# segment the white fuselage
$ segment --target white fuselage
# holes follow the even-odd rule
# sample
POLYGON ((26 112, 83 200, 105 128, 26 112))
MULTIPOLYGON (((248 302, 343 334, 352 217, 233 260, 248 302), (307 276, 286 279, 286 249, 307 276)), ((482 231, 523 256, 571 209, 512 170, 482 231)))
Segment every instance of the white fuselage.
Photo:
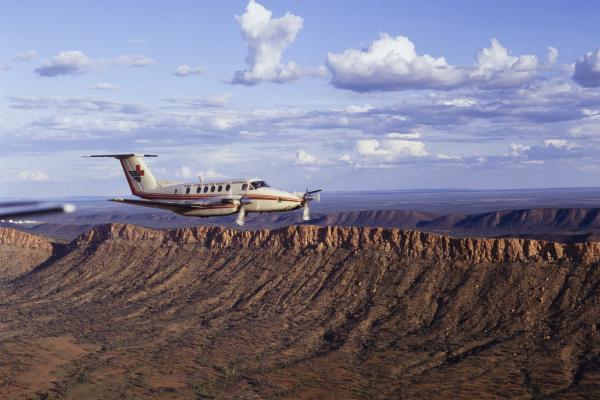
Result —
MULTIPOLYGON (((303 206, 303 198, 295 194, 267 186, 255 187, 265 183, 261 180, 255 179, 253 180, 225 180, 217 182, 174 184, 140 192, 134 191, 133 194, 147 200, 161 201, 182 202, 208 201, 226 196, 240 196, 249 201, 245 208, 247 212, 275 212, 295 210, 303 206)), ((234 201, 230 203, 212 204, 202 209, 186 210, 178 213, 189 216, 218 216, 235 214, 239 209, 239 202, 234 201)))

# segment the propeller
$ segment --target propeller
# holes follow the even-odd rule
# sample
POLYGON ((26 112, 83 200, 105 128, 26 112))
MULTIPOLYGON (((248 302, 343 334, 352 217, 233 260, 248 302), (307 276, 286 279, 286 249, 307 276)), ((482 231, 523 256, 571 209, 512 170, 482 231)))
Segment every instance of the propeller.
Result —
POLYGON ((303 221, 309 221, 310 219, 310 215, 309 202, 313 200, 321 201, 320 200, 320 195, 321 189, 310 191, 309 192, 308 187, 302 198, 303 198, 302 202, 304 207, 303 208, 303 215, 302 217, 303 221), (312 195, 317 194, 316 197, 312 195))
POLYGON ((238 215, 235 222, 239 226, 243 226, 245 222, 246 208, 245 210, 246 205, 250 204, 251 200, 247 197, 248 188, 249 188, 250 183, 247 179, 246 183, 246 187, 244 196, 240 199, 240 206, 239 208, 238 215))
POLYGON ((75 211, 75 206, 71 204, 51 204, 35 201, 15 201, 13 202, 4 202, 0 203, 0 219, 10 219, 45 215, 59 213, 69 213, 75 211))

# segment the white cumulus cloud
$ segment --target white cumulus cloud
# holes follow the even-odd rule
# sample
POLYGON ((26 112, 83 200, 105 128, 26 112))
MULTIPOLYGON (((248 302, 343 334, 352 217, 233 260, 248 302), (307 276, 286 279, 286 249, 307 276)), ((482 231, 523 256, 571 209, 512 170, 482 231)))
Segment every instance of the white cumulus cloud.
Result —
POLYGON ((359 156, 366 157, 379 158, 386 161, 393 161, 400 158, 413 157, 422 157, 428 154, 425 148, 425 144, 423 142, 419 141, 396 139, 387 139, 383 140, 373 139, 368 139, 366 140, 358 140, 356 143, 356 150, 359 156))
POLYGON ((142 67, 154 64, 155 60, 142 55, 122 55, 113 59, 105 60, 93 60, 82 52, 77 50, 71 50, 67 51, 62 51, 56 56, 46 61, 39 67, 33 71, 42 77, 54 77, 62 75, 77 75, 89 72, 95 69, 108 65, 119 65, 133 67, 142 67))
POLYGON ((557 49, 553 47, 549 47, 548 49, 547 60, 549 65, 555 64, 558 58, 559 53, 557 49))
POLYGON ((319 163, 319 160, 314 156, 304 150, 299 150, 296 152, 295 163, 298 165, 314 165, 319 163))
POLYGON ((14 58, 14 62, 24 62, 32 60, 36 55, 36 51, 34 50, 28 50, 26 51, 21 52, 14 58))
POLYGON ((303 25, 303 18, 287 12, 284 16, 277 18, 272 18, 272 12, 254 0, 250 0, 243 15, 235 17, 240 25, 242 35, 248 46, 248 55, 245 60, 249 68, 243 71, 236 71, 231 81, 234 84, 254 85, 261 82, 272 82, 281 83, 291 81, 305 75, 321 75, 325 72, 323 68, 315 69, 305 69, 292 62, 285 64, 281 62, 283 52, 295 39, 303 25))
POLYGON ((172 74, 179 77, 184 77, 192 75, 199 75, 205 72, 206 72, 206 68, 200 66, 194 67, 193 67, 186 65, 179 65, 173 72, 172 74))
POLYGON ((436 58, 428 55, 417 55, 415 46, 407 37, 401 36, 393 37, 384 33, 365 50, 349 49, 340 54, 328 53, 326 64, 332 74, 332 82, 334 86, 361 92, 376 90, 394 90, 424 87, 433 88, 450 88, 457 85, 463 80, 463 74, 459 69, 448 64, 443 57, 436 58))
POLYGON ((463 86, 474 85, 489 89, 519 86, 533 79, 538 75, 540 67, 537 58, 533 55, 513 56, 497 39, 492 39, 490 47, 478 50, 473 66, 457 66, 449 64, 444 57, 417 54, 415 45, 405 36, 394 37, 384 33, 364 50, 350 49, 338 54, 328 53, 326 64, 332 75, 331 83, 336 87, 360 92, 401 90, 408 89, 450 89, 463 86))
POLYGON ((545 139, 543 142, 544 146, 549 147, 551 147, 559 149, 569 149, 567 150, 573 149, 579 147, 575 144, 570 142, 565 139, 545 139))
POLYGON ((486 88, 503 88, 520 86, 536 77, 538 73, 539 65, 536 55, 528 55, 514 56, 509 53, 508 49, 501 45, 497 39, 492 39, 490 47, 482 49, 477 52, 475 67, 474 71, 469 75, 472 80, 479 83, 486 88))
POLYGON ((508 157, 521 157, 532 147, 521 144, 515 143, 511 143, 509 149, 510 147, 510 152, 505 155, 508 157))
POLYGON ((117 57, 110 62, 112 63, 125 66, 135 67, 139 67, 148 66, 154 64, 155 60, 151 58, 142 55, 134 54, 132 55, 122 55, 117 57))
POLYGON ((111 83, 103 82, 97 82, 87 86, 88 89, 93 90, 114 91, 115 91, 119 90, 119 86, 116 85, 111 83))
POLYGON ((600 49, 595 50, 597 51, 588 52, 575 63, 575 70, 573 78, 577 83, 584 87, 595 88, 600 86, 600 49))
POLYGON ((51 59, 44 62, 43 65, 33 70, 39 75, 45 77, 53 77, 61 75, 75 75, 88 72, 94 68, 94 62, 81 51, 73 50, 62 51, 56 56, 51 59))

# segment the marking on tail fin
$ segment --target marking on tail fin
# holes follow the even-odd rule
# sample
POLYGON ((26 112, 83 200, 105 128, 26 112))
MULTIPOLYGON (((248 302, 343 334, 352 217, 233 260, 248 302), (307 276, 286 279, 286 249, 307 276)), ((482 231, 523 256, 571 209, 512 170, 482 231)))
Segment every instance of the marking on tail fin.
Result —
POLYGON ((141 166, 138 164, 135 169, 136 170, 130 170, 129 173, 134 180, 139 183, 140 181, 141 183, 141 177, 144 176, 145 172, 142 168, 141 170, 141 166))

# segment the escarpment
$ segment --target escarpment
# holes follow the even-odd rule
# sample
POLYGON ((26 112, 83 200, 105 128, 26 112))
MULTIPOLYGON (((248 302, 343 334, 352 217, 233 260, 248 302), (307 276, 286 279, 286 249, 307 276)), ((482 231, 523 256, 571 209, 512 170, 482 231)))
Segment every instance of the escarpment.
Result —
POLYGON ((113 240, 149 241, 179 244, 194 244, 208 248, 249 248, 303 250, 311 249, 320 250, 339 248, 355 250, 374 249, 397 253, 407 258, 437 259, 475 263, 494 263, 536 261, 547 262, 567 262, 590 263, 600 260, 600 242, 562 243, 516 238, 457 238, 431 233, 390 228, 344 227, 324 227, 304 225, 292 226, 276 230, 242 231, 218 227, 208 227, 204 226, 167 231, 149 229, 131 225, 115 224, 108 224, 93 228, 72 242, 71 247, 94 245, 113 240))
POLYGON ((39 265, 0 284, 0 397, 99 398, 204 398, 335 399, 446 398, 594 398, 600 388, 600 261, 598 242, 567 244, 523 239, 457 238, 421 232, 395 229, 294 226, 278 230, 244 231, 213 227, 156 230, 111 223, 91 229, 68 244, 57 246, 38 238, 7 234, 16 249, 36 249, 52 256, 39 265), (53 365, 34 376, 40 365, 53 365))

